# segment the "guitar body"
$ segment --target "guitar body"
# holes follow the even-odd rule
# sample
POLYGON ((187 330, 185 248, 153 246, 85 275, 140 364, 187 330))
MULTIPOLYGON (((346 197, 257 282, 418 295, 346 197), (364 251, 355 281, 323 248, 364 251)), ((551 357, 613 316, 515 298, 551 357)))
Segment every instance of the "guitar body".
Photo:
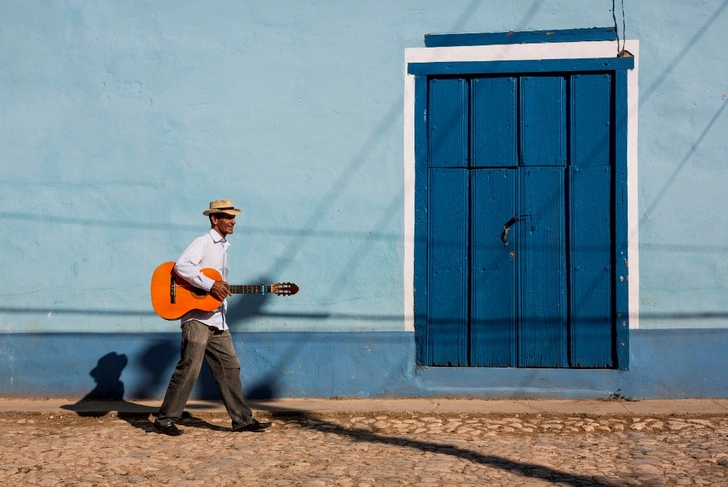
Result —
MULTIPOLYGON (((157 267, 152 276, 150 294, 154 311, 161 317, 167 320, 175 320, 180 318, 188 312, 194 310, 210 312, 214 311, 220 306, 222 302, 203 290, 193 286, 175 273, 174 268, 175 262, 165 262, 157 267)), ((268 285, 227 285, 232 294, 259 294, 271 293, 280 296, 288 296, 296 294, 299 289, 296 284, 287 282, 268 285)), ((200 270, 204 275, 216 281, 222 280, 220 273, 211 267, 200 270)))
MULTIPOLYGON (((166 262, 157 267, 152 277, 151 284, 151 299, 154 310, 161 317, 168 320, 174 320, 178 319, 191 310, 198 310, 210 312, 216 310, 222 303, 208 293, 191 285, 173 271, 175 262, 166 262), (174 292, 174 300, 170 297, 174 292)), ((221 275, 215 269, 207 268, 201 271, 206 276, 216 281, 222 279, 221 275)))

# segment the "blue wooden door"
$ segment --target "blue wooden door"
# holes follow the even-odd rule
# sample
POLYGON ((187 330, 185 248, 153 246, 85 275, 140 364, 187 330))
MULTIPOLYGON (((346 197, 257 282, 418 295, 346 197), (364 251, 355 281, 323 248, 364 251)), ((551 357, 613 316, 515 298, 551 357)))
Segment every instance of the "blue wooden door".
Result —
POLYGON ((536 75, 429 78, 428 83, 427 126, 427 253, 425 359, 427 365, 514 367, 613 367, 615 354, 615 323, 612 284, 614 278, 612 260, 614 250, 613 207, 613 72, 564 75, 536 75))

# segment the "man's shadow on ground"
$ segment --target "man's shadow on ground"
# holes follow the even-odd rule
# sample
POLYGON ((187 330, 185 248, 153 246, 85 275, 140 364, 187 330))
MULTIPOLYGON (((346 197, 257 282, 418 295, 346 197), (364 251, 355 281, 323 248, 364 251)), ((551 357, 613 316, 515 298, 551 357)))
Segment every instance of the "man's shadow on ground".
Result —
MULTIPOLYGON (((150 417, 156 417, 158 413, 158 408, 135 403, 124 400, 124 383, 120 380, 121 374, 128 362, 126 355, 112 352, 100 358, 96 366, 89 373, 96 382, 96 387, 76 403, 60 406, 65 410, 74 411, 79 417, 103 417, 109 414, 116 413, 119 419, 127 421, 130 425, 148 432, 159 433, 154 427, 150 417)), ((193 416, 186 410, 177 424, 219 431, 228 431, 231 429, 209 423, 193 416)))
MULTIPOLYGON (((149 418, 158 416, 158 408, 135 403, 124 400, 125 390, 124 384, 120 379, 122 372, 128 363, 127 355, 110 352, 99 359, 97 365, 88 373, 96 382, 94 389, 76 403, 62 406, 64 410, 72 411, 83 417, 101 417, 114 413, 134 427, 150 432, 157 432, 149 418)), ((161 387, 166 387, 162 380, 169 380, 160 373, 179 360, 179 339, 160 339, 150 344, 140 358, 142 373, 139 383, 132 392, 133 396, 138 398, 155 397, 161 387)), ((229 321, 239 329, 252 317, 258 314, 269 295, 247 295, 231 302, 228 312, 229 321)), ((204 362, 197 381, 196 388, 201 397, 212 400, 220 400, 221 396, 208 365, 204 362)), ((245 399, 270 399, 275 397, 277 392, 271 385, 275 382, 271 377, 267 377, 252 386, 245 399)), ((186 410, 177 424, 220 431, 230 431, 231 429, 209 423, 192 415, 186 410)), ((267 282, 267 278, 263 275, 258 282, 267 282)))
MULTIPOLYGON (((352 431, 332 422, 319 418, 305 411, 287 410, 278 408, 267 413, 272 417, 283 421, 293 418, 306 424, 308 428, 343 437, 355 442, 376 443, 423 451, 433 452, 456 457, 487 467, 500 469, 513 472, 525 478, 532 478, 571 486, 616 487, 611 481, 562 471, 538 464, 521 462, 494 455, 488 455, 459 446, 430 441, 391 436, 375 432, 352 431)), ((134 427, 147 432, 158 433, 149 419, 158 413, 158 408, 135 403, 124 400, 124 385, 119 377, 129 361, 125 355, 112 352, 99 359, 98 364, 90 373, 96 382, 96 387, 75 404, 61 406, 66 410, 72 411, 82 417, 102 417, 115 412, 119 418, 124 420, 134 427)), ((230 431, 230 428, 211 424, 186 412, 178 424, 185 426, 202 428, 217 431, 230 431)))

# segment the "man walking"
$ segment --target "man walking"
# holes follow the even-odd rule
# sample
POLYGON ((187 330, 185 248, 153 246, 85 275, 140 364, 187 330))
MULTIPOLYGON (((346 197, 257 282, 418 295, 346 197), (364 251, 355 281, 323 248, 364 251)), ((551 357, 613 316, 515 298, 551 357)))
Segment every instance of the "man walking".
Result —
POLYGON ((211 312, 193 310, 181 317, 182 339, 180 359, 172 376, 154 426, 159 432, 175 437, 184 433, 174 424, 181 416, 200 372, 203 358, 207 361, 221 394, 226 409, 232 420, 232 431, 261 431, 272 425, 268 422, 261 422, 253 418, 251 410, 244 401, 240 374, 240 363, 234 348, 230 332, 226 321, 227 297, 232 295, 227 287, 227 250, 229 244, 225 237, 233 233, 235 218, 242 211, 235 208, 230 198, 210 202, 209 208, 202 213, 210 219, 211 228, 207 233, 195 239, 176 261, 174 268, 177 275, 221 301, 220 307, 211 312), (200 271, 205 268, 213 268, 221 274, 222 280, 214 281, 200 271))

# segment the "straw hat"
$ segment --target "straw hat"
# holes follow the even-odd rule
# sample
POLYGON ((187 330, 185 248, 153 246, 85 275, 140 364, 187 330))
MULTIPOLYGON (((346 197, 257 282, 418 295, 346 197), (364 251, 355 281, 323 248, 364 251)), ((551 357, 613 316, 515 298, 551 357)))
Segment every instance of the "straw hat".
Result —
POLYGON ((208 215, 218 213, 224 213, 230 215, 237 215, 241 213, 241 210, 234 207, 232 199, 223 199, 210 202, 209 209, 204 211, 203 215, 207 216, 208 215))

